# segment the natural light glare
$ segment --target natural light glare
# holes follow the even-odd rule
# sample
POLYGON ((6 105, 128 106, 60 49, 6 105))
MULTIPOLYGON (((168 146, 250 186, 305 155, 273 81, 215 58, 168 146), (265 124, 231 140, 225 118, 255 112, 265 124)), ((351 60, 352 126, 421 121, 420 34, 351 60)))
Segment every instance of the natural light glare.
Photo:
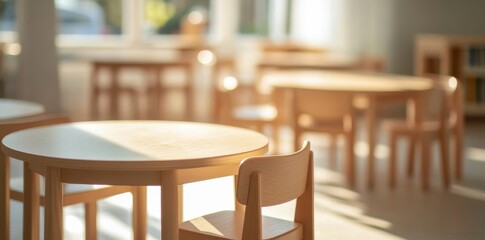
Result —
POLYGON ((203 23, 205 18, 203 13, 200 11, 193 11, 189 13, 188 18, 189 22, 193 24, 199 24, 203 23))
POLYGON ((110 238, 115 239, 125 239, 127 235, 128 236, 132 235, 132 231, 131 228, 130 223, 122 220, 118 217, 112 214, 109 214, 105 212, 101 212, 98 214, 98 218, 103 224, 98 224, 99 231, 110 238))
POLYGON ((233 76, 228 76, 223 79, 223 90, 227 91, 231 91, 237 88, 238 86, 238 80, 233 76))
POLYGON ((201 50, 198 54, 197 58, 200 64, 201 63, 203 65, 209 66, 214 64, 216 60, 216 58, 214 54, 209 50, 201 50))
POLYGON ((384 220, 371 217, 365 215, 364 206, 361 204, 356 204, 360 202, 355 201, 354 204, 348 204, 340 201, 336 201, 332 198, 327 197, 323 195, 322 197, 315 198, 315 205, 325 206, 324 208, 332 212, 341 216, 345 216, 355 221, 363 223, 366 225, 374 227, 381 229, 389 229, 392 227, 392 223, 384 220))
POLYGON ((324 186, 326 187, 322 190, 326 193, 324 194, 329 194, 330 196, 334 196, 342 199, 349 200, 357 201, 359 198, 360 197, 358 193, 354 191, 350 190, 346 188, 335 186, 324 186))
POLYGON ((189 220, 204 215, 223 210, 234 210, 234 178, 231 176, 186 184, 184 184, 183 215, 183 220, 189 220))
POLYGON ((21 45, 17 43, 12 43, 7 45, 6 45, 4 49, 6 55, 16 56, 20 54, 21 52, 21 45))
POLYGON ((468 187, 456 185, 453 185, 451 188, 451 192, 454 194, 459 195, 463 197, 471 198, 476 200, 485 201, 485 192, 477 189, 473 189, 468 187))
POLYGON ((485 149, 472 147, 468 147, 467 149, 466 147, 466 153, 467 159, 473 160, 476 161, 485 162, 485 149))
MULTIPOLYGON (((369 154, 369 150, 368 143, 364 141, 358 141, 355 145, 354 151, 358 157, 365 157, 369 154)), ((378 158, 387 158, 389 155, 389 147, 385 145, 381 144, 377 144, 375 150, 375 156, 378 158)))
POLYGON ((65 229, 69 232, 70 235, 79 235, 84 234, 84 229, 79 227, 80 226, 84 225, 84 218, 79 217, 74 215, 69 215, 65 214, 64 219, 64 225, 65 229))
POLYGON ((223 234, 215 227, 208 221, 205 218, 201 217, 200 218, 194 219, 189 222, 194 225, 198 230, 205 232, 211 233, 216 235, 223 236, 223 234))
POLYGON ((458 82, 456 78, 454 77, 450 77, 448 81, 448 84, 451 89, 456 89, 458 82))

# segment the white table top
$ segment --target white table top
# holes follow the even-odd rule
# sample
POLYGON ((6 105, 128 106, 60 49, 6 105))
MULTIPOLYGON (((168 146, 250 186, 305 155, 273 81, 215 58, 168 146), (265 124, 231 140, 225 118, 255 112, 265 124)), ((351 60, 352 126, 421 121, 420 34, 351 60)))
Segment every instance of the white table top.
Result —
POLYGON ((386 74, 338 71, 323 71, 301 70, 289 70, 287 71, 275 71, 264 74, 262 82, 263 85, 282 88, 305 88, 322 90, 367 93, 392 92, 397 92, 418 91, 429 90, 432 86, 432 80, 422 77, 386 74))
POLYGON ((0 98, 0 121, 32 116, 37 115, 42 113, 46 110, 42 105, 37 103, 19 100, 11 99, 0 98))
POLYGON ((249 155, 264 154, 268 147, 268 138, 262 134, 251 130, 221 125, 201 123, 160 121, 99 121, 97 122, 78 122, 30 129, 17 132, 6 136, 3 140, 3 151, 9 156, 23 160, 34 164, 65 168, 111 170, 163 170, 200 167, 239 163, 241 159, 249 155))

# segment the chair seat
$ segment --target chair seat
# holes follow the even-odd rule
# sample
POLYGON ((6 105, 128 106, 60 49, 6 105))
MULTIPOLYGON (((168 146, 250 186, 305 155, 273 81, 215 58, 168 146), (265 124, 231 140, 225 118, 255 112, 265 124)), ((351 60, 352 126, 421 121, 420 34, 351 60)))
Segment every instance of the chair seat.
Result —
MULTIPOLYGON (((218 239, 222 240, 231 239, 241 239, 242 235, 244 219, 244 212, 226 211, 221 211, 181 223, 179 227, 181 239, 195 239, 200 240, 211 239, 218 239)), ((302 239, 303 230, 303 226, 299 223, 271 217, 263 216, 263 239, 302 239)))
POLYGON ((237 119, 255 121, 253 120, 264 121, 270 121, 274 120, 277 116, 277 111, 275 107, 271 105, 267 104, 262 104, 260 105, 242 106, 235 108, 233 112, 233 116, 237 119))
POLYGON ((304 117, 299 118, 298 121, 299 127, 300 127, 302 131, 322 132, 331 133, 343 133, 345 132, 342 120, 329 121, 317 120, 310 117, 302 116, 304 117))
MULTIPOLYGON (((396 119, 394 120, 387 120, 383 122, 383 127, 386 129, 391 130, 397 133, 401 133, 404 134, 412 132, 413 128, 404 120, 400 120, 396 119)), ((439 121, 427 121, 423 122, 420 128, 415 130, 418 130, 422 132, 435 132, 439 130, 441 125, 439 121)))

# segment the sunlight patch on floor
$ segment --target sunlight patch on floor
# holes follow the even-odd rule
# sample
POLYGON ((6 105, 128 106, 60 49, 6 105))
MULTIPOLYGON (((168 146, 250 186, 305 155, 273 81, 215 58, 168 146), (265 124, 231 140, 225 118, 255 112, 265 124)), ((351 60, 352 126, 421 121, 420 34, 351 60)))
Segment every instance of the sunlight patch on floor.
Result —
POLYGON ((451 189, 451 193, 476 200, 485 201, 485 191, 480 190, 467 187, 459 185, 452 185, 451 189))
POLYGON ((467 160, 468 159, 476 161, 485 162, 485 149, 481 148, 471 147, 467 147, 465 151, 466 151, 467 160))
MULTIPOLYGON (((369 149, 368 145, 366 141, 357 141, 354 147, 354 151, 357 157, 367 157, 369 153, 369 149)), ((376 144, 375 152, 375 156, 378 158, 387 158, 389 155, 389 148, 387 145, 381 144, 376 144)))

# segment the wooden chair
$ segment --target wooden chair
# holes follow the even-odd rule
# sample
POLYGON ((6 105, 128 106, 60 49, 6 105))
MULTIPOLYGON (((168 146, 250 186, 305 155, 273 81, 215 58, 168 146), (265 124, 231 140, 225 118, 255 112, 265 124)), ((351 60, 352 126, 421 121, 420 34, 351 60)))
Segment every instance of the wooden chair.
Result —
POLYGON ((275 106, 273 105, 271 96, 259 93, 257 87, 253 85, 241 85, 239 80, 234 76, 235 70, 234 60, 221 59, 216 61, 214 68, 214 77, 213 88, 215 93, 214 106, 214 114, 216 122, 242 127, 252 128, 260 132, 264 132, 265 127, 270 126, 272 131, 272 139, 277 147, 278 141, 279 136, 278 131, 278 112, 275 106))
MULTIPOLYGON (((63 204, 65 206, 83 203, 85 209, 86 239, 97 239, 96 217, 97 213, 97 200, 127 192, 132 192, 134 199, 133 205, 134 233, 136 238, 145 238, 146 234, 146 230, 137 228, 137 221, 143 221, 144 213, 143 205, 139 207, 145 199, 143 193, 137 191, 145 190, 142 188, 137 188, 130 186, 105 186, 70 184, 64 184, 64 199, 63 204)), ((13 132, 28 128, 46 126, 56 124, 60 124, 70 122, 67 117, 59 115, 48 115, 46 114, 14 121, 10 122, 4 122, 0 124, 0 139, 13 132)), ((30 219, 39 218, 39 213, 37 209, 24 210, 23 224, 24 228, 24 239, 30 239, 34 236, 39 236, 39 226, 33 226, 30 219), (32 213, 32 215, 26 215, 26 211, 32 213)), ((23 176, 12 177, 7 185, 10 190, 9 194, 11 199, 23 202, 24 196, 23 185, 24 181, 32 181, 27 177, 28 173, 23 176)), ((6 163, 7 174, 9 174, 10 159, 1 153, 6 163)), ((42 196, 38 199, 33 200, 43 205, 44 203, 44 197, 42 196)), ((22 171, 33 171, 24 165, 22 171)), ((18 163, 17 166, 22 164, 17 160, 11 159, 18 163)), ((39 177, 35 173, 34 177, 39 177)))
POLYGON ((455 177, 460 180, 461 176, 463 155, 463 96, 461 83, 455 77, 432 75, 434 86, 429 95, 428 104, 428 116, 417 128, 407 124, 405 120, 384 122, 384 126, 389 134, 390 144, 389 184, 392 189, 396 184, 396 169, 397 147, 397 141, 399 137, 406 137, 409 141, 408 147, 407 168, 407 176, 413 176, 416 139, 417 134, 421 134, 422 137, 426 138, 425 145, 421 144, 421 151, 424 151, 423 155, 424 159, 421 159, 422 182, 424 190, 429 187, 429 177, 430 165, 429 158, 431 147, 430 143, 433 139, 437 139, 439 144, 441 157, 441 168, 444 186, 448 188, 450 184, 449 169, 449 137, 454 138, 454 149, 455 177))
POLYGON ((352 95, 336 92, 328 92, 319 90, 307 89, 295 89, 293 99, 293 124, 295 149, 298 149, 301 142, 302 136, 305 132, 323 132, 329 134, 330 138, 329 160, 335 161, 336 151, 336 139, 339 134, 345 136, 345 155, 344 170, 349 186, 355 186, 355 165, 354 144, 356 132, 356 126, 357 112, 353 105, 353 99, 352 95))
POLYGON ((292 154, 275 156, 252 157, 243 161, 240 165, 236 197, 238 202, 246 206, 245 211, 221 211, 181 223, 179 232, 180 240, 239 239, 248 240, 275 239, 297 239, 314 240, 313 187, 313 156, 309 142, 305 142, 300 150, 292 154), (261 215, 261 208, 284 203, 297 198, 294 222, 261 215))
POLYGON ((135 119, 140 119, 140 94, 135 87, 129 86, 121 86, 118 79, 120 72, 120 68, 115 65, 93 63, 90 84, 90 117, 95 120, 100 118, 100 111, 105 112, 109 112, 109 119, 119 119, 121 105, 118 101, 118 97, 114 97, 114 95, 121 97, 122 96, 126 96, 129 100, 133 114, 131 115, 135 119), (102 68, 109 70, 111 81, 109 86, 105 87, 100 86, 100 76, 102 68), (106 96, 108 100, 108 111, 101 109, 100 104, 102 96, 106 96))

